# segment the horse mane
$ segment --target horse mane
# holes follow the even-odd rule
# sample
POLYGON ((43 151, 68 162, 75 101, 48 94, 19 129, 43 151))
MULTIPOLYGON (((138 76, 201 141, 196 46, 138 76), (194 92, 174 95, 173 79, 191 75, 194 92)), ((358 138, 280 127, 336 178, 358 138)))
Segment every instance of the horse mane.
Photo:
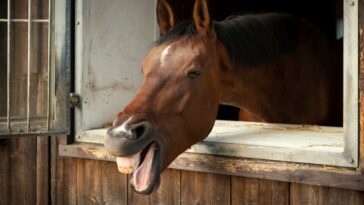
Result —
MULTIPOLYGON (((213 22, 213 26, 217 34, 218 39, 226 48, 230 56, 232 61, 235 65, 247 68, 257 67, 270 61, 277 57, 295 51, 299 21, 291 15, 282 13, 266 13, 264 14, 252 14, 230 17, 226 20, 218 22, 213 22)), ((197 32, 192 20, 186 20, 179 23, 159 38, 156 42, 157 45, 183 37, 188 38, 198 33, 197 32)))

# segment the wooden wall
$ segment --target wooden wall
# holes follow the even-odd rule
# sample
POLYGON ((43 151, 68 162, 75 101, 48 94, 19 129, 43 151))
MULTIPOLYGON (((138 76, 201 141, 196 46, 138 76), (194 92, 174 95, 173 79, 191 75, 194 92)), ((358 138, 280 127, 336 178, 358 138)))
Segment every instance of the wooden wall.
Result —
POLYGON ((5 205, 12 204, 16 205, 21 204, 48 204, 50 198, 49 191, 50 193, 49 158, 50 155, 49 150, 49 137, 30 138, 22 137, 20 138, 16 138, 9 140, 0 139, 0 205, 5 205))
POLYGON ((10 140, 0 140, 0 205, 15 204, 60 204, 134 204, 216 204, 220 205, 224 204, 259 205, 269 204, 288 205, 364 205, 364 192, 300 184, 240 177, 170 169, 163 173, 161 186, 158 191, 150 196, 139 195, 130 190, 128 186, 128 177, 118 173, 115 163, 101 161, 59 157, 57 153, 57 143, 55 138, 41 137, 43 138, 18 138, 10 140))
POLYGON ((364 205, 364 192, 353 191, 333 188, 266 180, 215 174, 169 169, 162 174, 161 184, 158 191, 149 196, 139 195, 132 191, 128 186, 128 176, 118 173, 115 163, 103 161, 68 158, 53 156, 52 161, 56 162, 51 168, 57 172, 52 174, 52 204, 147 204, 215 204, 220 205, 224 204, 255 205, 289 205, 364 205))

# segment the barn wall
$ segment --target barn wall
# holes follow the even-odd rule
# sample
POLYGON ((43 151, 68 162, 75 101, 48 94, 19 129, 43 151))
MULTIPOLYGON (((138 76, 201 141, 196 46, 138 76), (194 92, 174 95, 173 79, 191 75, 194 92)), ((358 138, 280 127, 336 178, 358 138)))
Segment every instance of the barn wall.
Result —
POLYGON ((43 137, 39 138, 19 138, 0 141, 0 204, 49 204, 97 204, 179 204, 256 204, 260 205, 271 204, 312 205, 310 204, 324 205, 328 204, 333 205, 364 205, 364 192, 355 191, 309 185, 282 182, 249 178, 170 169, 163 173, 161 186, 158 191, 150 196, 139 195, 130 190, 128 186, 128 177, 118 173, 115 163, 103 161, 59 157, 56 153, 58 145, 55 138, 43 137))
POLYGON ((7 140, 0 139, 0 205, 15 204, 13 205, 22 204, 48 204, 50 188, 49 165, 49 137, 29 138, 23 138, 15 138, 7 140))
POLYGON ((274 181, 205 173, 169 169, 163 173, 160 187, 157 192, 149 196, 145 196, 137 194, 129 189, 128 184, 128 176, 118 173, 115 163, 103 161, 79 159, 67 158, 58 157, 57 165, 56 183, 52 185, 55 189, 55 199, 52 199, 53 204, 167 204, 233 204, 251 205, 253 204, 262 205, 266 204, 293 205, 309 205, 313 204, 322 205, 355 205, 364 204, 364 192, 353 191, 340 189, 274 181))

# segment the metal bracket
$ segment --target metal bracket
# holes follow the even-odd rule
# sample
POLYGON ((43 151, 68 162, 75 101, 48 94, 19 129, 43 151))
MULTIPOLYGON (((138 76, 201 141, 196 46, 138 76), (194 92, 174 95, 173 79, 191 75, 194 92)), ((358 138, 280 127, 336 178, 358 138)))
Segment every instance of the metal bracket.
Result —
POLYGON ((79 105, 80 103, 80 97, 79 95, 74 93, 70 93, 70 105, 71 107, 75 107, 79 105))

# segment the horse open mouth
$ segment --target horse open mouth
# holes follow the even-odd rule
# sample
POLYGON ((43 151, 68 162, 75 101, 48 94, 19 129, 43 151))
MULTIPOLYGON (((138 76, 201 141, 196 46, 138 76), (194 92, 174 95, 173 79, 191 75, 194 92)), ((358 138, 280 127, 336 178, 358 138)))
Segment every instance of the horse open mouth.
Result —
POLYGON ((130 181, 131 186, 133 187, 136 192, 143 194, 147 194, 151 193, 154 189, 158 187, 160 179, 160 172, 159 174, 160 167, 159 148, 157 143, 153 142, 147 146, 147 147, 135 154, 127 157, 117 157, 116 160, 119 172, 126 174, 132 174, 130 181))

